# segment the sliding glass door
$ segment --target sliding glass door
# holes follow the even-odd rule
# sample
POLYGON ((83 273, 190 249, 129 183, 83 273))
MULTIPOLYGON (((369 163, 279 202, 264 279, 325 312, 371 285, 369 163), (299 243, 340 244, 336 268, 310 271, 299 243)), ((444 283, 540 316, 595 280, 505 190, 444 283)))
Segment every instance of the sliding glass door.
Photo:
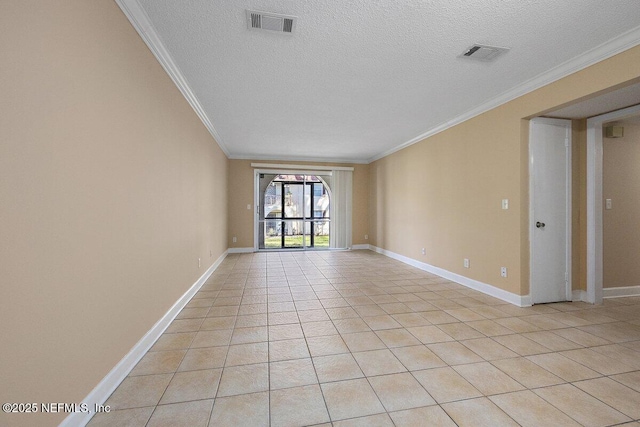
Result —
POLYGON ((327 187, 319 177, 310 175, 281 175, 259 174, 259 205, 258 231, 259 249, 284 249, 329 248, 330 224, 330 196, 327 187))

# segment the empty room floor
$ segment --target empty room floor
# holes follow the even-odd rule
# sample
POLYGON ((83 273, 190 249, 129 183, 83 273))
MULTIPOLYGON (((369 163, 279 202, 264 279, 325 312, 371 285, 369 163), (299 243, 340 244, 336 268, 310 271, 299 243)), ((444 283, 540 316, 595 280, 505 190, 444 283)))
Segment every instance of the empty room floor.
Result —
POLYGON ((284 252, 229 255, 107 401, 113 411, 96 415, 89 426, 300 426, 305 425, 348 426, 579 426, 640 425, 640 297, 609 299, 601 307, 582 303, 562 303, 520 308, 370 251, 337 252, 284 252))

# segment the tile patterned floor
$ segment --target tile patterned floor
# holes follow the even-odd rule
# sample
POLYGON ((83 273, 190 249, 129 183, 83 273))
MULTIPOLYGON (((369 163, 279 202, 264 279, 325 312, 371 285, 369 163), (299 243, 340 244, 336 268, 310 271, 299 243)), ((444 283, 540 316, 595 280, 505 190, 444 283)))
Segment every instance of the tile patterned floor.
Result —
POLYGON ((95 416, 89 426, 300 426, 304 425, 349 426, 579 426, 640 425, 640 297, 606 300, 602 307, 581 303, 561 303, 519 308, 369 251, 341 252, 230 254, 108 400, 113 411, 95 416))

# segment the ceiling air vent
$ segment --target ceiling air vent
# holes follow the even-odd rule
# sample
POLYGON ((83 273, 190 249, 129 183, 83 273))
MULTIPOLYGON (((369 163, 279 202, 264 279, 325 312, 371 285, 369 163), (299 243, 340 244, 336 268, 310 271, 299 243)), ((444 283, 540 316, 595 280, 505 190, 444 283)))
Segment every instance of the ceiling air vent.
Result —
POLYGON ((509 51, 509 48, 499 47, 486 45, 474 44, 465 51, 460 57, 472 59, 486 62, 491 61, 495 59, 499 56, 509 51))
POLYGON ((249 29, 258 30, 265 30, 279 32, 286 34, 292 34, 295 28, 296 17, 292 16, 255 11, 250 10, 246 10, 247 24, 249 29))

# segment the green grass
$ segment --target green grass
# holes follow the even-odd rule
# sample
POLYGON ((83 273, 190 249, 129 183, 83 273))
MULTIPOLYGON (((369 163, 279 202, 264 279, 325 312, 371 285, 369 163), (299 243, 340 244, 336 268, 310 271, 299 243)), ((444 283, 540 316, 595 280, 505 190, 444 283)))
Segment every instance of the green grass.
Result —
MULTIPOLYGON (((285 247, 302 247, 303 241, 303 235, 295 235, 293 236, 285 236, 285 247)), ((265 237, 265 248, 281 248, 281 236, 274 236, 272 237, 265 237)), ((314 236, 314 247, 318 248, 329 247, 329 236, 314 236)), ((307 236, 307 243, 310 244, 310 238, 311 237, 307 236)))

